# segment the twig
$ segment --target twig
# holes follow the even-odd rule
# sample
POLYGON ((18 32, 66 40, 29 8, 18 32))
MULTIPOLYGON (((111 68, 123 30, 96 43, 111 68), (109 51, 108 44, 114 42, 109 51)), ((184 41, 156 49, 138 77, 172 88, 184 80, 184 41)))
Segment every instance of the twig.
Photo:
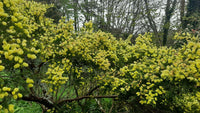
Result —
POLYGON ((109 113, 111 113, 114 106, 114 98, 112 101, 112 105, 109 111, 109 113))
POLYGON ((86 94, 87 96, 92 94, 92 92, 96 90, 101 86, 97 86, 92 89, 86 94))
POLYGON ((101 104, 98 99, 95 99, 100 108, 100 109, 103 113, 107 113, 106 112, 103 108, 101 104))

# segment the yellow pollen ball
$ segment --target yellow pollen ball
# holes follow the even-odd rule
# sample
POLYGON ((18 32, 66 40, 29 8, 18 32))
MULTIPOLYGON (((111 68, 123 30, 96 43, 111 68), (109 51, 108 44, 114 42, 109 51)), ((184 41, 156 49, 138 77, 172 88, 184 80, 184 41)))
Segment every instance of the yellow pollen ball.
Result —
POLYGON ((32 54, 27 54, 27 57, 31 59, 36 59, 38 57, 36 55, 32 54))
POLYGON ((13 97, 15 100, 19 97, 17 95, 13 95, 13 97))
POLYGON ((18 93, 18 97, 21 98, 24 96, 20 93, 18 93))
POLYGON ((30 88, 33 87, 33 84, 28 84, 29 89, 30 88))
POLYGON ((28 78, 26 79, 26 83, 31 84, 35 83, 34 82, 32 79, 28 78))
POLYGON ((19 88, 14 88, 14 91, 17 92, 19 91, 19 88))
POLYGON ((3 87, 2 90, 5 91, 11 91, 11 88, 5 87, 3 87))
POLYGON ((20 67, 20 63, 19 65, 18 63, 14 65, 14 68, 19 68, 20 67))
POLYGON ((9 104, 8 108, 10 112, 14 112, 14 105, 13 104, 9 104))
POLYGON ((23 62, 25 63, 21 64, 25 67, 28 67, 28 63, 23 62))
POLYGON ((0 65, 0 71, 2 71, 6 68, 4 66, 0 65))
POLYGON ((2 25, 6 26, 8 24, 6 22, 2 22, 2 25))

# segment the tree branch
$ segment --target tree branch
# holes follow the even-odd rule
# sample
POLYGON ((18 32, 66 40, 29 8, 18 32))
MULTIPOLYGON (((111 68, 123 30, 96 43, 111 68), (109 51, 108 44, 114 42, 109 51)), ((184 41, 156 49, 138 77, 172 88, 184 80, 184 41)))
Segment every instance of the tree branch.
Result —
POLYGON ((88 98, 115 98, 119 96, 116 95, 109 95, 105 96, 84 96, 71 99, 62 100, 57 103, 60 105, 61 105, 65 103, 70 102, 76 101, 88 98))
POLYGON ((53 108, 54 107, 54 103, 47 99, 38 97, 36 96, 31 95, 27 96, 23 96, 22 99, 22 100, 35 102, 39 103, 43 105, 48 108, 53 108))
POLYGON ((92 92, 96 90, 101 86, 97 86, 92 89, 86 94, 87 96, 92 94, 92 92))
POLYGON ((28 95, 30 96, 23 96, 21 99, 25 101, 29 101, 36 102, 43 105, 49 109, 53 108, 55 105, 62 105, 69 102, 77 101, 88 98, 114 98, 118 97, 117 95, 113 95, 101 96, 84 96, 71 99, 62 100, 57 102, 57 104, 53 102, 52 101, 45 98, 38 97, 33 95, 28 95))

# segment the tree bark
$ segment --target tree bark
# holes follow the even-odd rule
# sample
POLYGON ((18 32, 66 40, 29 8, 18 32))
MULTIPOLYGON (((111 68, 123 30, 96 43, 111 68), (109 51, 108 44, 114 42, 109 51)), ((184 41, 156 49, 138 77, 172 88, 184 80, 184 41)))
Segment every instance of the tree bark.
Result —
POLYGON ((74 8, 74 23, 75 31, 78 31, 78 27, 79 26, 78 22, 79 24, 78 19, 78 0, 73 0, 74 8))
POLYGON ((183 29, 184 27, 184 23, 185 25, 184 20, 185 19, 183 19, 185 15, 185 0, 181 0, 180 5, 180 13, 181 25, 183 29))
POLYGON ((173 12, 174 12, 177 1, 178 0, 174 0, 171 7, 170 7, 172 0, 167 0, 167 2, 165 12, 165 17, 163 29, 163 46, 165 46, 167 42, 167 39, 170 26, 170 20, 173 12))

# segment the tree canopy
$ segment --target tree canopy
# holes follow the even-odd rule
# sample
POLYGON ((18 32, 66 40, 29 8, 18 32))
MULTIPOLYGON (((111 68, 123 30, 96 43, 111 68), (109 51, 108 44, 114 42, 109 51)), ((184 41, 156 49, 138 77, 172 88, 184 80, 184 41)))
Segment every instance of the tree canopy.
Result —
POLYGON ((0 112, 15 112, 13 102, 18 101, 30 101, 39 104, 44 112, 92 112, 92 110, 99 112, 139 112, 143 113, 150 112, 182 112, 195 113, 200 111, 200 78, 200 47, 199 38, 187 33, 177 33, 174 38, 177 42, 183 42, 176 48, 163 46, 159 47, 152 42, 153 35, 150 33, 146 33, 137 37, 134 44, 131 41, 132 35, 125 40, 115 38, 112 34, 101 31, 94 31, 92 22, 85 23, 83 27, 78 32, 74 28, 72 20, 66 22, 66 18, 62 17, 57 23, 53 23, 53 19, 48 18, 44 16, 48 8, 53 6, 30 1, 22 0, 0 0, 0 92, 0 112), (102 105, 103 99, 112 99, 103 101, 110 101, 102 105))

